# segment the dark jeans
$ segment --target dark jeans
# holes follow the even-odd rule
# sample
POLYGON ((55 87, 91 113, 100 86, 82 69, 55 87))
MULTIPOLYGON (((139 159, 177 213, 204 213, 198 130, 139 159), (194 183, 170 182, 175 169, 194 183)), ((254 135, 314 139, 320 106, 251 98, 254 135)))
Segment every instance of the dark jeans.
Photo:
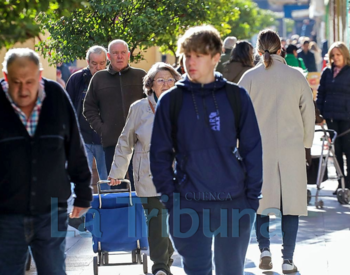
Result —
POLYGON ((148 238, 150 254, 150 258, 154 263, 152 267, 152 273, 155 273, 158 269, 163 269, 170 274, 170 267, 173 261, 171 257, 174 251, 172 244, 168 236, 166 235, 168 231, 167 224, 167 213, 162 203, 160 202, 159 197, 147 197, 147 203, 141 205, 144 207, 146 217, 150 219, 147 220, 148 228, 148 238))
POLYGON ((229 274, 244 275, 244 265, 246 254, 250 239, 251 228, 255 217, 255 211, 248 209, 249 207, 245 197, 240 198, 236 198, 231 201, 193 201, 181 200, 181 208, 175 205, 170 211, 169 221, 170 233, 176 249, 182 257, 184 269, 185 273, 191 275, 208 275, 212 274, 212 242, 214 237, 214 253, 215 271, 217 275, 225 275, 229 274))
POLYGON ((67 220, 68 218, 67 209, 60 209, 56 212, 34 216, 28 216, 11 214, 11 215, 0 214, 0 275, 24 275, 25 271, 25 265, 28 253, 28 247, 29 245, 36 265, 37 271, 39 275, 65 275, 65 239, 67 228, 67 220))
MULTIPOLYGON (((335 152, 336 158, 338 162, 342 172, 345 177, 346 174, 346 181, 345 179, 346 188, 350 188, 349 176, 350 162, 350 133, 336 139, 335 144, 335 152), (347 169, 345 172, 344 165, 343 154, 345 154, 346 158, 347 169)), ((349 129, 350 129, 350 121, 346 120, 334 120, 332 121, 328 119, 326 120, 328 129, 331 129, 336 131, 338 135, 339 135, 349 129)), ((340 182, 339 180, 339 184, 338 188, 340 188, 340 182)), ((333 137, 333 135, 330 136, 333 137)))
MULTIPOLYGON (((115 146, 110 146, 108 147, 104 147, 103 149, 105 153, 106 166, 107 170, 107 174, 109 175, 113 161, 115 152, 115 146)), ((133 174, 132 159, 131 160, 128 169, 128 174, 131 185, 132 192, 133 191, 135 191, 134 184, 133 174)), ((111 187, 111 189, 122 189, 126 188, 126 185, 122 183, 121 185, 111 187)))
MULTIPOLYGON (((294 215, 282 215, 281 222, 282 228, 283 240, 282 259, 288 259, 292 260, 295 248, 299 221, 299 217, 294 215)), ((255 226, 257 239, 260 250, 264 248, 269 248, 270 246, 269 221, 270 221, 269 216, 265 216, 257 214, 255 226)))

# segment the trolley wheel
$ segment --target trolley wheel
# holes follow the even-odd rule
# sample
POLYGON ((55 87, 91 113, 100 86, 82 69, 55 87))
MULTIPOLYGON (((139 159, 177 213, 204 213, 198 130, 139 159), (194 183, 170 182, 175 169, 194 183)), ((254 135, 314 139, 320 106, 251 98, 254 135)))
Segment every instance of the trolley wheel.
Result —
POLYGON ((93 259, 93 267, 94 275, 98 275, 98 260, 97 256, 94 256, 93 259))
POLYGON ((138 248, 137 251, 137 255, 136 253, 137 259, 137 264, 142 264, 142 261, 141 252, 138 248))
POLYGON ((142 255, 143 261, 143 270, 144 274, 148 274, 148 269, 147 256, 144 252, 142 255))
POLYGON ((309 205, 311 200, 312 195, 310 190, 308 188, 307 191, 307 205, 309 205))
POLYGON ((315 205, 317 209, 323 209, 324 204, 323 200, 320 200, 316 202, 315 205))
POLYGON ((137 249, 133 250, 132 251, 132 263, 135 263, 133 264, 137 263, 137 249))
POLYGON ((103 252, 102 255, 102 259, 103 265, 108 265, 109 261, 109 256, 108 252, 103 252))
POLYGON ((349 204, 349 198, 350 194, 349 189, 345 188, 344 190, 340 189, 338 190, 337 195, 338 202, 341 204, 349 204))

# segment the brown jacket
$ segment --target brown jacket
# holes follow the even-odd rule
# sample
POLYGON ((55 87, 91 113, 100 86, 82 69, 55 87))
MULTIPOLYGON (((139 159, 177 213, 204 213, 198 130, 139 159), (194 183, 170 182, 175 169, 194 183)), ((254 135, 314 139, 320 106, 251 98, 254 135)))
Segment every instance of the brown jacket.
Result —
POLYGON ((228 61, 223 64, 223 76, 229 81, 234 83, 238 83, 243 74, 248 70, 252 68, 252 66, 242 66, 244 65, 240 62, 234 61, 232 62, 228 61))
POLYGON ((83 113, 93 129, 101 136, 103 147, 115 146, 122 131, 124 126, 130 105, 143 97, 143 78, 146 74, 144 70, 130 67, 129 65, 120 72, 115 72, 110 64, 107 69, 98 72, 92 77, 84 103, 83 113))

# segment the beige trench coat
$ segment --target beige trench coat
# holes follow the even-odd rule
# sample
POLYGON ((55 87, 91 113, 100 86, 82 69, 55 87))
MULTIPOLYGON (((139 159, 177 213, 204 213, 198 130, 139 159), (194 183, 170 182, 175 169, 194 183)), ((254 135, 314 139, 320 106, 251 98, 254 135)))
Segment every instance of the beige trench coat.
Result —
POLYGON ((256 67, 245 73, 238 84, 246 89, 252 99, 261 133, 263 148, 263 182, 262 193, 263 197, 260 201, 258 214, 266 214, 271 213, 270 209, 281 209, 281 199, 284 215, 307 215, 307 185, 305 152, 304 148, 311 148, 314 134, 315 112, 311 90, 304 76, 297 70, 287 65, 282 57, 278 55, 271 55, 273 59, 273 65, 266 70, 264 65, 259 63, 256 67))
POLYGON ((109 176, 110 177, 116 179, 120 179, 124 178, 128 168, 132 154, 134 151, 133 164, 133 172, 135 188, 136 192, 139 197, 151 197, 158 196, 157 192, 152 180, 150 169, 149 153, 150 147, 150 141, 153 127, 154 115, 149 103, 149 100, 154 108, 157 106, 152 93, 152 95, 138 101, 137 101, 130 106, 129 113, 123 130, 119 138, 116 146, 114 158, 109 176))

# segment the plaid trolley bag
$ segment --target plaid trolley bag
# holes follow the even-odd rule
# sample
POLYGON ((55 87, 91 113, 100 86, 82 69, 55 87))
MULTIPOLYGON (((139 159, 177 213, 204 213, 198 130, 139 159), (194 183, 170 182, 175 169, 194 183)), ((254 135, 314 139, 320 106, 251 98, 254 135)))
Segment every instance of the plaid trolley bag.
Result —
POLYGON ((97 183, 98 194, 94 194, 93 198, 92 207, 86 215, 85 224, 85 228, 92 234, 93 242, 93 251, 99 254, 93 258, 94 275, 98 275, 98 266, 115 266, 120 265, 143 264, 143 271, 146 275, 148 271, 147 262, 147 255, 144 253, 141 254, 141 250, 147 250, 148 248, 146 219, 144 213, 140 198, 136 196, 135 192, 131 192, 130 183, 128 180, 122 180, 128 184, 128 189, 101 190, 100 184, 110 182, 104 180, 97 183), (119 252, 122 251, 132 252, 131 263, 109 263, 109 255, 113 254, 108 252, 119 252))

